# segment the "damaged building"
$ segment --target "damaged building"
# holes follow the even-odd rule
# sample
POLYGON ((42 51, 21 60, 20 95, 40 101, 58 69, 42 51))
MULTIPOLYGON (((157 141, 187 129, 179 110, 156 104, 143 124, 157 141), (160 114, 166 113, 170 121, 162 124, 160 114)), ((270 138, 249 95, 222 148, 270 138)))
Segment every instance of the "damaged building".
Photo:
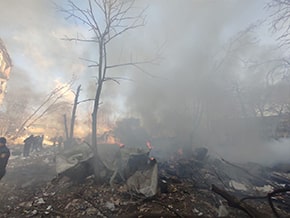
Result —
POLYGON ((2 103, 5 96, 7 84, 8 79, 9 81, 9 76, 11 71, 12 63, 11 59, 8 53, 5 45, 1 38, 0 40, 0 104, 2 103))

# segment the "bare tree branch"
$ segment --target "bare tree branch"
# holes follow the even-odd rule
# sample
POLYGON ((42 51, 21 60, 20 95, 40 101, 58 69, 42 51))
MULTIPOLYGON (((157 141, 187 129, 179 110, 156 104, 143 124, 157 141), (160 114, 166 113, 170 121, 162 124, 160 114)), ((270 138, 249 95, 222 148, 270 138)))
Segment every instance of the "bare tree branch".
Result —
POLYGON ((68 0, 71 10, 62 9, 61 11, 68 15, 68 19, 75 19, 81 22, 90 28, 92 36, 89 40, 76 37, 66 38, 66 40, 71 41, 90 42, 95 43, 96 47, 97 47, 98 61, 88 61, 92 63, 88 67, 96 67, 96 83, 97 85, 94 100, 92 115, 92 146, 94 154, 94 168, 96 180, 99 180, 100 176, 99 174, 101 165, 98 155, 97 144, 97 139, 96 135, 97 131, 98 111, 100 104, 100 100, 103 86, 105 81, 113 81, 119 84, 119 80, 123 77, 115 77, 107 76, 107 70, 118 67, 132 66, 153 77, 153 76, 142 69, 139 65, 147 62, 135 62, 131 61, 127 63, 112 65, 108 63, 108 57, 107 44, 120 35, 128 31, 144 25, 145 16, 144 15, 145 9, 135 15, 133 12, 135 0, 127 0, 123 1, 117 0, 87 0, 88 5, 88 9, 83 9, 76 5, 72 0, 68 0))
POLYGON ((271 22, 271 28, 274 34, 275 33, 281 32, 277 38, 277 39, 280 43, 280 47, 287 46, 290 44, 290 40, 289 36, 290 32, 290 27, 289 23, 290 17, 290 4, 289 0, 273 0, 267 4, 266 8, 270 10, 272 10, 272 12, 270 16, 271 22))
POLYGON ((71 37, 71 38, 66 36, 63 38, 61 38, 61 40, 72 41, 86 42, 89 43, 98 43, 98 41, 93 39, 81 39, 77 37, 78 38, 71 37))
POLYGON ((32 114, 28 116, 20 126, 18 129, 18 131, 15 137, 18 137, 20 133, 21 134, 25 127, 29 127, 30 126, 34 123, 46 113, 53 107, 55 106, 56 102, 62 98, 69 90, 69 88, 72 85, 73 81, 70 81, 69 83, 63 86, 58 87, 51 91, 47 98, 44 100, 32 114), (45 109, 41 112, 41 111, 44 107, 45 109))
POLYGON ((91 101, 94 101, 96 99, 84 99, 86 100, 78 101, 78 104, 91 101))

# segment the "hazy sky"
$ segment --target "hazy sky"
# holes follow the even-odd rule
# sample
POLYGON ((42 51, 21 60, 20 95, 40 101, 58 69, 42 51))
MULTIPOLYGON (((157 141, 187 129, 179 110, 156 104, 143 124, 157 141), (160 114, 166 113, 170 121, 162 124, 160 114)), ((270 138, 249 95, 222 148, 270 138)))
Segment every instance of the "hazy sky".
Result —
MULTIPOLYGON (((30 83, 41 89, 51 88, 56 80, 60 80, 65 82, 74 74, 81 76, 87 72, 86 66, 88 64, 79 60, 79 57, 85 57, 88 49, 87 45, 81 45, 61 40, 65 35, 74 36, 79 33, 87 31, 79 26, 75 27, 65 20, 63 14, 57 12, 51 0, 12 0, 6 1, 2 0, 1 5, 0 21, 1 25, 0 36, 6 44, 14 65, 14 69, 12 72, 11 79, 16 79, 13 75, 18 73, 15 70, 25 72, 30 83)), ((188 46, 205 46, 200 43, 199 38, 204 38, 204 44, 210 45, 213 36, 218 40, 223 40, 223 37, 227 37, 244 28, 250 23, 255 21, 263 17, 264 13, 263 9, 265 1, 259 0, 254 1, 248 0, 226 0, 216 1, 212 0, 206 1, 202 0, 172 0, 170 1, 160 0, 154 1, 136 1, 139 6, 148 6, 147 13, 147 22, 146 26, 131 33, 125 40, 125 44, 121 45, 116 41, 118 56, 124 51, 128 50, 137 57, 141 57, 155 54, 158 49, 162 49, 162 56, 169 60, 170 64, 174 65, 173 60, 181 61, 174 56, 179 57, 188 46)), ((56 3, 65 5, 66 0, 56 1, 56 3)), ((93 75, 87 74, 88 79, 93 75)), ((82 1, 74 1, 78 3, 82 1)))
MULTIPOLYGON (((232 79, 237 78, 242 71, 239 61, 233 55, 251 56, 266 53, 267 49, 263 52, 258 52, 247 46, 247 36, 243 40, 236 51, 232 51, 233 57, 229 58, 217 71, 213 71, 214 66, 220 62, 216 60, 226 54, 226 48, 232 37, 243 31, 252 24, 258 24, 258 28, 253 29, 252 36, 257 37, 260 41, 258 49, 274 42, 268 33, 269 21, 262 23, 268 16, 265 6, 269 0, 137 0, 136 5, 141 9, 148 6, 146 13, 147 19, 145 26, 122 35, 110 44, 108 50, 109 64, 117 64, 132 59, 137 61, 150 59, 159 56, 158 65, 143 65, 145 73, 133 68, 119 69, 108 73, 127 78, 118 85, 108 82, 104 90, 102 109, 119 116, 135 115, 143 118, 143 124, 153 132, 157 132, 161 129, 168 133, 187 130, 191 120, 184 116, 189 113, 186 109, 194 106, 183 106, 194 101, 207 105, 208 117, 213 118, 220 116, 227 115, 228 110, 225 106, 228 102, 224 84, 232 79)), ((8 85, 8 90, 16 90, 24 85, 32 91, 39 93, 48 93, 58 82, 67 83, 75 74, 78 79, 75 86, 82 84, 82 98, 93 97, 95 79, 95 72, 87 67, 88 63, 79 58, 94 58, 98 48, 91 45, 60 40, 65 36, 74 37, 79 34, 86 35, 90 32, 82 25, 65 19, 65 15, 57 11, 52 0, 2 0, 0 10, 0 36, 6 45, 13 62, 13 67, 8 85)), ((66 5, 66 0, 57 0, 58 4, 66 5)), ((75 0, 77 4, 84 4, 84 0, 75 0)))
MULTIPOLYGON (((128 61, 132 58, 137 61, 161 57, 158 61, 160 65, 145 65, 141 66, 147 73, 142 73, 135 68, 119 69, 109 73, 109 75, 119 75, 129 80, 122 81, 120 86, 112 83, 106 84, 104 95, 119 103, 114 109, 120 108, 121 112, 140 110, 146 100, 139 102, 147 98, 149 86, 153 93, 160 92, 166 93, 171 81, 177 76, 195 78, 196 74, 191 74, 191 69, 196 69, 202 74, 208 70, 210 64, 205 59, 210 59, 223 48, 224 44, 228 42, 230 37, 254 23, 265 18, 266 12, 264 8, 267 0, 169 0, 137 0, 136 5, 141 9, 147 7, 146 13, 147 17, 145 26, 124 34, 110 45, 108 53, 110 64, 116 64, 128 61)), ((65 15, 56 10, 52 0, 10 0, 1 2, 0 24, 1 22, 0 37, 4 40, 13 62, 13 68, 7 90, 17 88, 25 83, 26 87, 31 87, 35 92, 48 93, 56 84, 68 82, 75 74, 78 78, 75 87, 82 83, 82 98, 93 97, 95 81, 95 71, 87 67, 89 63, 79 58, 94 58, 97 48, 91 45, 60 40, 66 36, 73 37, 80 35, 87 35, 89 31, 86 27, 77 24, 72 20, 66 20, 65 15), (23 77, 28 79, 23 81, 23 77)), ((57 4, 67 5, 67 0, 57 0, 57 4)), ((75 0, 77 4, 84 4, 85 0, 75 0)), ((266 34, 262 33, 262 40, 266 38, 266 34)), ((184 80, 179 81, 181 87, 184 80)), ((151 104, 157 104, 152 100, 151 104)), ((109 103, 107 107, 113 107, 109 103)))

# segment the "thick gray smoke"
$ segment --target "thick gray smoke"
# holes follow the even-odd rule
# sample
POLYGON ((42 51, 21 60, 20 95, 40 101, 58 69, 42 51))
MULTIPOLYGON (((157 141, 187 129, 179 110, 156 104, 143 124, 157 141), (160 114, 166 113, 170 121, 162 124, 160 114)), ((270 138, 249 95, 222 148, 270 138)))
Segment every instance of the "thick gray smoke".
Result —
POLYGON ((260 75, 251 69, 246 70, 244 61, 265 57, 265 53, 271 51, 262 38, 261 42, 256 44, 260 29, 255 28, 246 30, 250 24, 254 24, 264 17, 263 9, 265 1, 254 2, 246 1, 175 1, 169 2, 160 1, 149 8, 149 19, 143 35, 136 37, 138 46, 146 58, 149 48, 157 48, 163 42, 162 52, 163 60, 158 67, 145 68, 152 77, 135 71, 133 77, 135 82, 132 86, 125 104, 131 114, 141 118, 143 124, 155 138, 171 138, 171 142, 156 140, 157 143, 170 149, 170 143, 176 149, 181 148, 188 149, 203 146, 210 148, 215 152, 232 160, 239 161, 245 160, 272 163, 282 158, 280 155, 272 155, 275 146, 263 139, 262 131, 264 124, 260 124, 258 120, 244 120, 245 116, 255 117, 251 110, 247 109, 247 114, 243 114, 242 101, 235 90, 239 82, 244 82, 249 86, 253 84, 260 85, 257 79, 260 75), (256 80, 250 82, 251 78, 256 80), (244 33, 237 33, 244 30, 244 33))
MULTIPOLYGON (((107 82, 102 96, 101 114, 111 114, 112 118, 137 117, 152 138, 170 138, 178 147, 197 147, 204 146, 212 148, 220 154, 235 159, 239 158, 250 160, 256 159, 255 153, 259 152, 262 161, 273 147, 264 145, 260 137, 260 131, 255 131, 256 123, 249 129, 247 125, 240 122, 240 117, 252 116, 246 107, 247 115, 242 106, 243 101, 239 97, 237 84, 245 84, 249 87, 254 86, 259 74, 251 80, 253 73, 244 68, 244 61, 269 53, 269 48, 265 48, 264 30, 253 28, 256 33, 249 31, 245 34, 237 34, 259 19, 265 19, 264 7, 267 0, 235 0, 231 1, 191 0, 139 0, 136 5, 141 8, 148 6, 146 13, 147 21, 145 26, 124 34, 108 46, 108 55, 110 64, 116 64, 133 60, 140 61, 154 58, 158 65, 141 65, 143 71, 133 68, 123 68, 108 72, 110 76, 122 76, 121 85, 107 82), (263 43, 252 46, 256 36, 262 38, 263 43), (237 40, 233 40, 237 36, 241 36, 237 40), (257 34, 261 30, 264 34, 257 34)), ((34 87, 22 90, 45 92, 52 89, 55 80, 68 81, 74 73, 82 86, 81 97, 93 98, 95 87, 95 70, 87 67, 88 63, 78 58, 96 59, 96 48, 89 45, 61 40, 65 36, 87 35, 89 31, 80 24, 65 20, 63 14, 57 12, 50 0, 12 0, 1 2, 0 17, 1 28, 0 36, 6 44, 17 73, 11 73, 11 83, 14 87, 8 85, 8 89, 17 89, 17 84, 24 81, 27 85, 19 87, 34 87)), ((65 6, 66 0, 56 2, 65 6)), ((81 4, 85 1, 74 1, 81 4)), ((86 104, 85 110, 89 110, 86 104)))
MULTIPOLYGON (((23 70, 27 75, 26 83, 29 83, 37 91, 50 90, 55 86, 54 80, 59 80, 63 82, 67 82, 71 78, 73 73, 77 75, 84 71, 85 67, 78 58, 82 56, 84 48, 81 48, 74 44, 60 39, 65 37, 64 36, 72 33, 77 35, 77 30, 68 23, 58 13, 52 1, 46 0, 42 1, 32 0, 12 0, 10 1, 1 1, 0 18, 1 27, 0 36, 5 43, 10 54, 14 65, 18 71, 23 70)), ((11 78, 14 76, 12 71, 11 78)))

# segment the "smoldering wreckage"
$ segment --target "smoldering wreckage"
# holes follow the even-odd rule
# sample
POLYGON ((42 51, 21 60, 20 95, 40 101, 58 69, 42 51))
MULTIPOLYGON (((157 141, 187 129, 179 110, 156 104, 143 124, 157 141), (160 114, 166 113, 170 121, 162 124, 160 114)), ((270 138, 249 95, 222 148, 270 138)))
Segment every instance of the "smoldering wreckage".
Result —
POLYGON ((0 208, 2 217, 142 217, 290 217, 290 165, 267 167, 254 163, 237 164, 214 155, 205 147, 196 148, 183 154, 178 150, 172 153, 171 157, 166 159, 158 158, 163 149, 157 146, 128 147, 115 144, 100 144, 98 149, 100 158, 105 167, 100 174, 106 182, 101 185, 95 184, 90 162, 93 157, 89 144, 85 142, 79 142, 58 150, 54 147, 44 146, 43 150, 34 152, 28 157, 22 157, 16 148, 12 148, 12 158, 8 166, 7 174, 1 183, 1 204, 0 208))
MULTIPOLYGON (((133 147, 121 146, 107 143, 98 145, 98 155, 104 167, 100 175, 106 182, 102 185, 94 183, 94 175, 91 162, 94 157, 92 150, 87 142, 72 143, 60 150, 53 146, 45 146, 40 150, 36 150, 27 157, 23 157, 21 153, 22 147, 10 146, 12 154, 8 164, 7 173, 0 184, 0 217, 160 217, 290 217, 290 163, 273 167, 265 167, 255 163, 237 164, 211 154, 207 148, 203 147, 188 150, 181 152, 178 144, 174 145, 176 148, 169 158, 164 159, 159 155, 170 146, 165 143, 161 146, 149 146, 133 147)), ((11 60, 1 40, 1 72, 0 103, 3 98, 11 67, 11 60)), ((289 138, 289 126, 283 124, 281 133, 289 138)), ((275 134, 275 138, 281 137, 275 134)))

